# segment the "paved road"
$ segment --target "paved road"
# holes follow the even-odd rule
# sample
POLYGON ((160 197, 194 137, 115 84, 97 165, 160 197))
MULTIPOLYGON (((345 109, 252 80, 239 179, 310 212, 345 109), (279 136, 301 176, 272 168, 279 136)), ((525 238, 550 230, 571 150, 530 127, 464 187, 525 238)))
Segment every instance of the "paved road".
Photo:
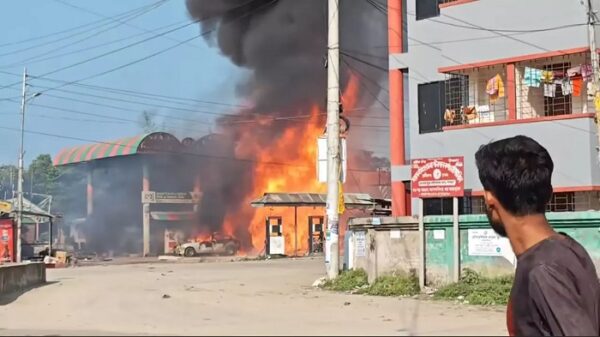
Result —
POLYGON ((356 335, 406 335, 410 333, 420 335, 506 335, 503 312, 498 309, 484 309, 438 302, 362 296, 332 293, 311 288, 312 282, 324 273, 322 259, 308 259, 235 262, 150 264, 95 266, 47 271, 52 284, 32 290, 0 307, 0 335, 29 335, 33 334, 56 335, 151 335, 196 335, 200 334, 221 335, 328 335, 333 334, 356 335))

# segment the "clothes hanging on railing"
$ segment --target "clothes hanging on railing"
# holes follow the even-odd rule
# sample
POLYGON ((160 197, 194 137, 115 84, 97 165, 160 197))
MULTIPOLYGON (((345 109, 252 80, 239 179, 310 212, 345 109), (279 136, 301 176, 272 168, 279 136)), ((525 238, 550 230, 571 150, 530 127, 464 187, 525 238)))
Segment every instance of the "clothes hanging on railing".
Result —
POLYGON ((591 80, 593 75, 593 69, 591 64, 582 64, 581 67, 581 74, 583 78, 584 82, 585 80, 586 82, 591 80))
MULTIPOLYGON (((530 67, 525 67, 523 79, 524 86, 539 88, 541 84, 544 84, 544 97, 555 97, 556 93, 556 88, 552 89, 551 86, 556 85, 560 86, 563 95, 567 95, 580 96, 582 91, 582 86, 584 81, 590 83, 593 75, 593 67, 589 64, 583 64, 569 68, 565 71, 558 71, 542 70, 530 67), (549 96, 553 93, 554 91, 554 96, 549 96)), ((593 96, 596 91, 591 88, 588 88, 588 93, 593 96)))
POLYGON ((572 67, 567 70, 567 76, 570 77, 574 77, 581 74, 581 65, 573 67, 572 67))
POLYGON ((572 87, 572 95, 576 97, 582 96, 581 95, 581 93, 583 84, 583 80, 581 76, 576 76, 571 79, 572 87))
POLYGON ((542 79, 542 70, 534 68, 529 67, 525 67, 524 78, 524 82, 526 86, 531 87, 539 87, 541 83, 542 79))
POLYGON ((542 72, 542 82, 546 84, 552 84, 554 79, 554 73, 553 71, 549 71, 545 70, 543 71, 542 72))
POLYGON ((544 86, 544 96, 547 97, 555 97, 556 91, 556 84, 554 83, 545 83, 544 86))
POLYGON ((571 79, 567 78, 562 78, 564 79, 558 80, 560 81, 559 83, 561 87, 561 91, 563 95, 571 95, 573 92, 573 88, 572 84, 571 79))
POLYGON ((496 102, 498 98, 501 98, 505 96, 505 89, 503 81, 500 75, 498 74, 497 74, 487 82, 486 89, 487 94, 490 96, 490 100, 493 104, 494 103, 496 102))

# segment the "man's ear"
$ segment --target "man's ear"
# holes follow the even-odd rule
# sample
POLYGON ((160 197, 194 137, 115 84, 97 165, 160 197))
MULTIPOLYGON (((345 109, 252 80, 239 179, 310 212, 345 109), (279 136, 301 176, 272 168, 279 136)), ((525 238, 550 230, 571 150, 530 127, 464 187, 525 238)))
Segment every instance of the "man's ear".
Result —
POLYGON ((484 191, 484 200, 487 206, 492 209, 496 209, 499 203, 496 197, 489 191, 484 191))

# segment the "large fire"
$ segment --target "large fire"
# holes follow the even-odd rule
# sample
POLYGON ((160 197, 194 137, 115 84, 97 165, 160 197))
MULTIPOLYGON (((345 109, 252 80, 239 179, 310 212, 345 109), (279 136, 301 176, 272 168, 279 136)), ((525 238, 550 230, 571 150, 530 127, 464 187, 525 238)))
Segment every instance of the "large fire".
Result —
MULTIPOLYGON (((266 147, 259 145, 253 132, 244 132, 236 150, 236 156, 243 158, 253 157, 256 161, 254 168, 254 182, 252 190, 248 193, 244 202, 244 208, 234 213, 227 214, 223 228, 225 234, 233 235, 241 226, 247 228, 251 238, 253 253, 259 253, 264 249, 266 233, 265 225, 266 217, 271 216, 281 216, 283 220, 283 234, 285 241, 285 249, 286 255, 293 255, 302 254, 308 251, 309 239, 308 216, 324 216, 324 208, 297 208, 297 228, 294 209, 290 207, 252 209, 249 202, 266 193, 273 193, 282 192, 325 193, 326 185, 318 182, 316 176, 317 138, 322 135, 324 130, 325 115, 315 104, 310 111, 308 120, 302 118, 296 123, 292 123, 285 129, 280 138, 266 147)), ((357 101, 359 84, 356 76, 352 76, 346 87, 342 96, 345 111, 353 110, 357 101)), ((266 126, 277 127, 277 121, 265 121, 266 126)))

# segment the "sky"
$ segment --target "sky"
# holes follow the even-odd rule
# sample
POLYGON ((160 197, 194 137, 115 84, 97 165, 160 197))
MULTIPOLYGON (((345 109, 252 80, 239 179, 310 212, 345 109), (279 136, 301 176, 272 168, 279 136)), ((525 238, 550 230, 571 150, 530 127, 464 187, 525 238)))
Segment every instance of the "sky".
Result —
POLYGON ((105 0, 101 1, 85 0, 4 0, 0 17, 0 67, 0 164, 17 164, 19 145, 21 78, 25 65, 30 76, 27 90, 30 95, 41 91, 41 96, 30 99, 26 105, 25 130, 45 134, 25 133, 25 162, 29 162, 40 154, 56 155, 61 148, 99 141, 106 141, 143 133, 140 121, 143 112, 147 111, 154 116, 156 124, 177 135, 197 137, 208 133, 216 114, 235 110, 235 83, 246 74, 245 70, 237 68, 199 36, 199 27, 189 19, 184 0, 105 0), (123 93, 123 90, 162 95, 162 97, 123 93), (76 84, 64 85, 78 80, 76 84))

